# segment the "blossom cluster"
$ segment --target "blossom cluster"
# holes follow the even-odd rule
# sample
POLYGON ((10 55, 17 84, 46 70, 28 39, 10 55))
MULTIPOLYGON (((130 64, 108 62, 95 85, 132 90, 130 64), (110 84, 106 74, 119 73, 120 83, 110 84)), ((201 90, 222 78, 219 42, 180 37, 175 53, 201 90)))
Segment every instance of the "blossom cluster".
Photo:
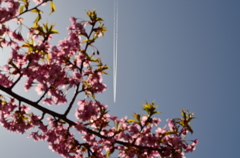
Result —
POLYGON ((19 12, 19 7, 20 5, 19 0, 0 0, 0 5, 3 5, 3 7, 0 7, 0 24, 4 24, 3 23, 8 21, 17 16, 19 12))
MULTIPOLYGON (((74 17, 70 18, 71 24, 68 28, 68 37, 58 42, 58 45, 51 45, 51 41, 54 34, 59 33, 53 29, 55 27, 46 23, 38 24, 42 13, 38 8, 49 0, 33 0, 37 6, 33 8, 28 7, 30 2, 22 0, 23 6, 20 6, 20 0, 4 0, 0 3, 4 2, 8 4, 8 8, 0 7, 0 37, 0 47, 11 47, 11 56, 7 64, 4 65, 0 71, 0 90, 9 95, 11 99, 7 99, 4 95, 0 95, 0 123, 9 131, 20 133, 24 133, 32 129, 30 136, 36 141, 45 141, 49 142, 49 148, 64 157, 71 158, 94 157, 108 157, 118 151, 118 156, 123 157, 159 157, 166 158, 170 157, 183 158, 185 153, 194 151, 198 140, 186 141, 185 138, 187 134, 193 132, 189 124, 192 119, 194 119, 193 115, 187 111, 182 111, 182 118, 176 119, 168 119, 168 125, 161 128, 159 127, 160 119, 152 116, 158 112, 154 103, 145 103, 143 109, 147 114, 142 115, 135 113, 133 119, 129 119, 125 117, 121 119, 108 113, 107 106, 96 99, 96 94, 104 92, 107 88, 103 81, 102 76, 109 67, 102 64, 101 58, 95 58, 100 52, 92 45, 98 38, 103 35, 106 29, 102 23, 103 19, 98 17, 95 11, 86 11, 91 21, 80 21, 74 17), (33 26, 27 28, 28 34, 27 38, 23 36, 21 30, 11 28, 4 23, 16 17, 19 27, 24 27, 21 20, 21 14, 33 11, 38 14, 33 26), (36 101, 32 100, 14 92, 13 90, 20 80, 24 80, 26 84, 22 87, 27 91, 34 88, 39 97, 36 101), (66 106, 66 111, 62 114, 50 110, 44 105, 46 104, 50 106, 55 105, 66 106), (43 113, 41 117, 30 112, 30 105, 43 113), (71 120, 67 118, 70 112, 75 106, 75 120, 71 120), (88 53, 90 46, 95 51, 92 53, 88 53), (79 97, 81 93, 85 94, 85 99, 79 97), (73 94, 68 94, 69 89, 73 91, 73 94), (90 27, 90 32, 87 34, 87 27, 90 27)), ((51 6, 53 12, 55 8, 52 0, 51 6)))

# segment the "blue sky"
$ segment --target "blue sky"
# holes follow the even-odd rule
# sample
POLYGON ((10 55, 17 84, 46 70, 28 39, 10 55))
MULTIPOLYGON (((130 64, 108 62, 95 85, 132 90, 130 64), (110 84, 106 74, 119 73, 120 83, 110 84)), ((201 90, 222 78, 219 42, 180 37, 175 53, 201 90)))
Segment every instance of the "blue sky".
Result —
MULTIPOLYGON (((162 120, 161 126, 164 126, 166 118, 174 118, 180 116, 179 109, 187 109, 194 112, 197 118, 191 124, 195 132, 189 139, 198 138, 199 144, 195 152, 186 156, 190 158, 215 157, 220 158, 237 157, 240 138, 238 133, 239 129, 240 91, 240 14, 240 1, 236 0, 208 0, 194 1, 186 0, 182 1, 172 0, 167 1, 159 0, 135 0, 130 1, 126 0, 119 0, 119 24, 117 102, 113 103, 113 95, 112 70, 108 71, 110 75, 104 77, 104 81, 108 86, 108 90, 101 95, 97 96, 102 102, 109 105, 110 113, 122 117, 126 115, 130 117, 135 112, 142 113, 140 105, 146 101, 155 101, 162 113, 158 115, 162 120)), ((82 0, 74 0, 66 2, 56 0, 57 12, 50 17, 47 17, 48 21, 56 24, 56 28, 62 33, 55 37, 56 41, 66 36, 66 28, 69 24, 69 16, 75 16, 81 18, 86 19, 85 11, 95 9, 100 17, 105 18, 105 24, 109 31, 96 44, 103 58, 103 62, 112 67, 113 55, 113 0, 90 0, 86 1, 82 0)), ((23 136, 9 132, 0 127, 1 136, 0 151, 2 157, 14 158, 31 157, 39 158, 46 157, 56 158, 61 157, 48 149, 47 143, 43 142, 35 142, 24 135, 23 136)), ((20 88, 15 91, 21 91, 20 88)))

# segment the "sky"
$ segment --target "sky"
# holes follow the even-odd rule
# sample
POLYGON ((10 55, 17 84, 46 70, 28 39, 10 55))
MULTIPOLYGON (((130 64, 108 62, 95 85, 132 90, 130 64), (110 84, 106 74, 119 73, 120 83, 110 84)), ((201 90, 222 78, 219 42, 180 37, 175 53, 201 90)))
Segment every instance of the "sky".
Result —
MULTIPOLYGON (((107 91, 96 97, 101 101, 109 106, 110 114, 122 117, 126 116, 131 117, 134 112, 142 113, 142 103, 155 101, 161 114, 156 115, 162 119, 161 128, 166 124, 165 119, 180 117, 180 109, 187 109, 195 113, 196 119, 190 124, 195 131, 188 139, 200 139, 196 151, 186 156, 189 158, 218 157, 216 158, 235 157, 239 154, 239 135, 240 125, 239 121, 240 101, 240 30, 240 0, 234 0, 184 0, 180 1, 174 0, 165 1, 161 0, 119 0, 119 28, 118 51, 118 70, 116 103, 113 102, 113 74, 112 69, 103 78, 108 87, 107 91)), ((67 35, 66 28, 70 23, 69 17, 74 16, 80 18, 87 19, 85 11, 95 9, 100 17, 104 18, 108 31, 105 36, 97 41, 96 45, 101 54, 103 62, 112 67, 113 63, 113 12, 114 0, 75 0, 67 1, 60 0, 55 2, 58 11, 49 18, 46 10, 48 22, 56 23, 56 29, 61 33, 54 38, 55 43, 67 35)), ((14 158, 40 158, 45 157, 58 158, 62 157, 49 150, 46 142, 35 142, 26 136, 8 132, 5 128, 0 128, 1 135, 0 150, 1 157, 14 158)), ((21 91, 20 86, 16 91, 21 91)))

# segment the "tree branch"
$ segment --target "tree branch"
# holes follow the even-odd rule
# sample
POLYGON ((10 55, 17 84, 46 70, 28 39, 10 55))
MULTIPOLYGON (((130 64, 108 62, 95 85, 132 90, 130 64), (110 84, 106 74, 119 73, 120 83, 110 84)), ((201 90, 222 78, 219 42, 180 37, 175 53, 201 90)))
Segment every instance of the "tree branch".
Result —
POLYGON ((75 102, 76 98, 79 93, 78 91, 80 84, 81 83, 79 83, 76 88, 74 95, 69 105, 69 106, 65 112, 64 115, 66 117, 70 111, 74 102, 75 102))
MULTIPOLYGON (((23 72, 22 74, 19 68, 17 68, 17 71, 19 71, 19 76, 15 82, 10 86, 10 89, 14 89, 12 88, 19 82, 23 75, 23 72)), ((26 68, 27 70, 29 68, 31 61, 31 59, 29 59, 29 62, 26 68)))
POLYGON ((36 101, 37 104, 42 100, 47 93, 51 87, 51 86, 47 88, 44 93, 38 100, 39 101, 36 101))
MULTIPOLYGON (((37 103, 23 97, 19 95, 14 92, 9 88, 6 88, 0 85, 0 90, 1 90, 14 98, 15 98, 20 101, 24 102, 32 106, 41 111, 45 114, 47 113, 48 114, 54 116, 52 117, 57 117, 68 123, 69 125, 73 125, 73 126, 77 125, 76 123, 66 117, 66 115, 60 114, 43 107, 37 103)), ((149 150, 153 150, 161 152, 163 151, 162 149, 145 146, 141 146, 133 144, 129 144, 131 143, 116 140, 115 142, 124 146, 129 146, 129 145, 133 147, 137 148, 141 150, 145 149, 149 150)), ((100 138, 108 140, 112 138, 107 136, 102 135, 98 132, 95 131, 88 128, 86 128, 86 130, 87 132, 95 135, 99 137, 100 138)))
POLYGON ((15 17, 12 18, 15 18, 26 13, 27 12, 31 11, 38 8, 40 6, 44 3, 48 3, 46 2, 50 1, 52 0, 44 0, 36 6, 30 9, 26 10, 23 12, 19 14, 15 17))
POLYGON ((59 118, 65 121, 71 125, 76 125, 76 123, 72 121, 67 118, 62 114, 57 113, 48 109, 43 107, 36 102, 34 102, 19 95, 14 92, 9 88, 6 88, 1 85, 0 86, 0 90, 1 90, 11 96, 19 101, 25 102, 26 103, 43 112, 44 113, 46 113, 59 118))

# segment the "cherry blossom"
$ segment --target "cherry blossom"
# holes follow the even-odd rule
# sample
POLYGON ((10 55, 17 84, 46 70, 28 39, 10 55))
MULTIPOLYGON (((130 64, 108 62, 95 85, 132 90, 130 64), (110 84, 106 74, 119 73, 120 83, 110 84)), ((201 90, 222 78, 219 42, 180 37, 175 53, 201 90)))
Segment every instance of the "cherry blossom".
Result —
POLYGON ((103 19, 97 16, 96 11, 87 11, 90 21, 83 21, 75 17, 70 17, 70 25, 67 29, 68 33, 68 37, 60 40, 56 46, 51 44, 52 37, 58 32, 54 29, 54 25, 51 25, 46 22, 39 23, 42 15, 41 6, 49 1, 52 12, 56 11, 53 1, 47 0, 35 0, 31 1, 13 0, 1 0, 0 3, 7 3, 6 7, 0 7, 0 47, 9 47, 11 51, 11 56, 7 63, 0 68, 0 90, 5 93, 0 95, 0 122, 3 127, 10 131, 22 134, 26 133, 36 141, 47 141, 51 150, 67 158, 100 157, 110 157, 111 154, 117 153, 119 157, 141 157, 184 158, 186 152, 193 152, 196 148, 198 140, 187 140, 186 136, 193 131, 190 125, 190 121, 195 118, 192 113, 186 110, 181 110, 182 118, 167 119, 167 124, 160 128, 161 119, 154 116, 159 113, 156 109, 157 107, 154 102, 150 103, 146 102, 143 106, 144 114, 134 113, 133 119, 127 117, 119 118, 108 113, 108 106, 96 99, 96 94, 104 92, 107 88, 106 84, 103 81, 103 75, 109 67, 103 64, 99 56, 99 51, 93 45, 97 39, 103 35, 106 29, 102 23, 103 19), (26 26, 21 19, 23 14, 30 14, 31 11, 37 14, 33 26, 24 27, 28 31, 28 35, 24 36, 19 28, 13 30, 6 22, 16 18, 17 27, 22 27, 26 26), (15 92, 13 88, 22 81, 26 82, 22 87, 25 91, 36 92, 37 100, 33 100, 15 92), (66 108, 65 113, 59 113, 49 109, 48 106, 54 106, 55 104, 66 108), (68 119, 71 110, 75 110, 75 119, 68 119), (40 111, 41 115, 35 115, 32 111, 31 106, 40 111), (32 1, 35 5, 31 8, 30 6, 32 1))

